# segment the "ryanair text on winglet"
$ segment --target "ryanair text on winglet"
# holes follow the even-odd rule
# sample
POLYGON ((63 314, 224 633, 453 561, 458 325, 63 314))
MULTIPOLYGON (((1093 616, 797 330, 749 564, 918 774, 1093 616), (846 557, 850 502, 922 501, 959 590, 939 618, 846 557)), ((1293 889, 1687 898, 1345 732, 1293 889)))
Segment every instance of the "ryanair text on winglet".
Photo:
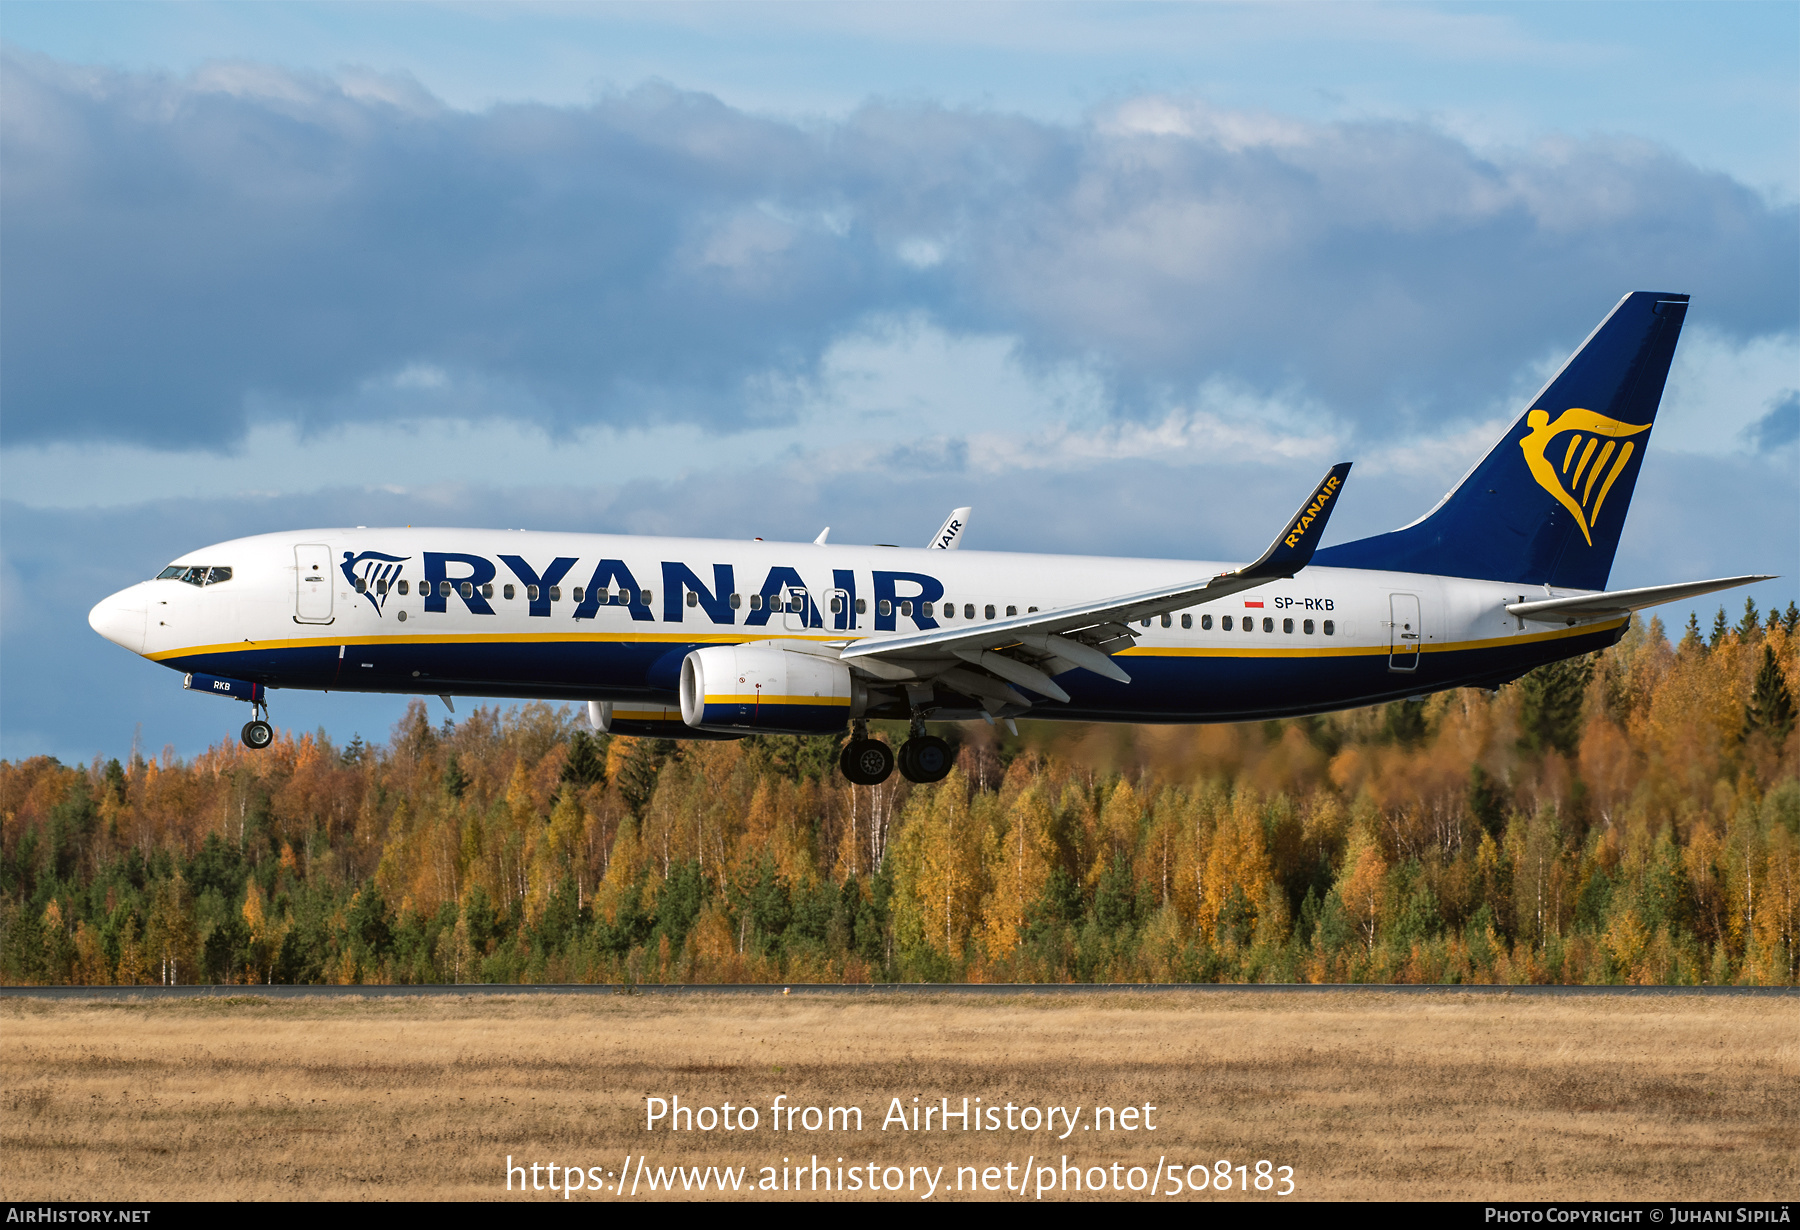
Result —
POLYGON ((1327 478, 1313 499, 1303 511, 1291 531, 1284 539, 1285 545, 1294 547, 1323 509, 1325 504, 1334 496, 1341 483, 1340 476, 1333 474, 1327 478))

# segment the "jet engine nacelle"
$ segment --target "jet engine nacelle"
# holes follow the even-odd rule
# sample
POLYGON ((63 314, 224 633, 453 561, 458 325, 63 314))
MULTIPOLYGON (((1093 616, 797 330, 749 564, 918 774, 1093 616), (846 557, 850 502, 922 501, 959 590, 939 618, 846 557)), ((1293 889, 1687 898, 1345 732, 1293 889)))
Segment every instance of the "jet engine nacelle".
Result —
POLYGON ((861 716, 868 706, 865 685, 836 657, 804 641, 793 647, 767 643, 709 647, 691 652, 683 662, 680 686, 681 714, 686 725, 701 730, 803 734, 831 733, 842 729, 850 719, 861 716))

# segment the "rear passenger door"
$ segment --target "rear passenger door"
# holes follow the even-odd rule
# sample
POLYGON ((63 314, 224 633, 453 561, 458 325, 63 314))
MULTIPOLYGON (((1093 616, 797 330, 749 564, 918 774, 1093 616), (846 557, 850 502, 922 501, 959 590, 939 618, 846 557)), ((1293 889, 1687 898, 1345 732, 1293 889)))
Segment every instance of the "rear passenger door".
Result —
POLYGON ((1390 594, 1390 671, 1412 671, 1417 669, 1422 639, 1421 607, 1418 596, 1413 594, 1390 594))

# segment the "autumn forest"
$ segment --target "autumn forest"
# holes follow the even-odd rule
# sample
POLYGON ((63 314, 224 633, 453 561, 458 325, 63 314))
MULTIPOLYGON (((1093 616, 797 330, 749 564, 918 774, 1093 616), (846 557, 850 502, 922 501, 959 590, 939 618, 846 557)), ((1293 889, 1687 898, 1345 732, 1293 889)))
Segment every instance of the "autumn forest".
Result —
POLYGON ((0 980, 13 984, 901 981, 1795 983, 1800 924, 1800 631, 1795 607, 1761 616, 1752 605, 1671 639, 1653 618, 1606 652, 1540 669, 1493 693, 1469 690, 1315 718, 1202 728, 1022 725, 1018 737, 985 726, 933 728, 958 744, 958 768, 939 785, 848 786, 834 770, 839 739, 776 737, 685 743, 590 734, 571 711, 534 703, 449 717, 415 701, 385 743, 285 734, 264 752, 224 743, 198 756, 0 763, 0 980))

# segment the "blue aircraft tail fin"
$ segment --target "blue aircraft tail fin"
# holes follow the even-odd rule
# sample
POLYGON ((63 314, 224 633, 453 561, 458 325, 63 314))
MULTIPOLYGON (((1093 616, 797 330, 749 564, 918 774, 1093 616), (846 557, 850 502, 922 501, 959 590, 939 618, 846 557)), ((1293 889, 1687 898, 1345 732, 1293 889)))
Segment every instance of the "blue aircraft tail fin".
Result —
POLYGON ((1405 571, 1594 590, 1604 590, 1688 303, 1688 295, 1634 292, 1625 296, 1542 390, 1489 453, 1425 517, 1396 531, 1318 550, 1314 565, 1405 571))

